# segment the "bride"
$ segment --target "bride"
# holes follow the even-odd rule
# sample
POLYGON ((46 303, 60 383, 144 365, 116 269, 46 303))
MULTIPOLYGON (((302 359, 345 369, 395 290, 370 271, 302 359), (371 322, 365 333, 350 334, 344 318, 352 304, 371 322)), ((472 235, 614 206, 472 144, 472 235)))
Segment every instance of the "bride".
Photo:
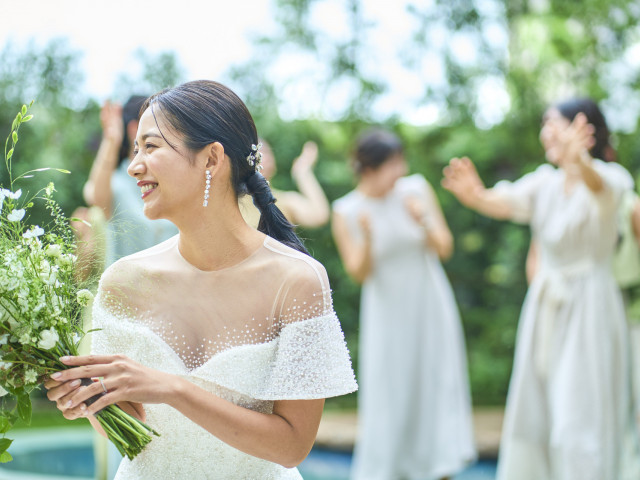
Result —
POLYGON ((182 478, 203 479, 301 479, 296 467, 306 456, 314 443, 325 398, 350 393, 357 388, 340 324, 333 310, 329 284, 324 267, 311 258, 276 206, 266 179, 259 173, 260 155, 256 128, 244 103, 226 87, 213 81, 193 81, 149 97, 142 109, 135 150, 128 172, 140 188, 147 218, 171 220, 179 229, 178 235, 154 247, 119 260, 103 274, 94 308, 94 335, 91 355, 62 359, 71 369, 54 374, 46 384, 48 395, 68 420, 87 416, 96 429, 101 429, 93 415, 108 404, 117 404, 161 433, 133 460, 122 460, 116 479, 182 478), (258 231, 247 225, 239 212, 237 197, 248 192, 262 213, 258 231), (85 387, 77 386, 79 378, 99 377, 101 381, 85 387), (89 407, 84 402, 97 394, 104 394, 89 407))

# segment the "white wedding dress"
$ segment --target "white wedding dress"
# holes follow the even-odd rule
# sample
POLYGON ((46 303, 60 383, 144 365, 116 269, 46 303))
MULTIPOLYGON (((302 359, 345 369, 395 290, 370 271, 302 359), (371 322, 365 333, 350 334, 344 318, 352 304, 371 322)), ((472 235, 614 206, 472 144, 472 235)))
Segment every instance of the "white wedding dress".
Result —
MULTIPOLYGON (((147 366, 184 377, 200 387, 238 405, 260 412, 271 413, 275 400, 316 399, 346 394, 357 388, 340 324, 333 310, 328 281, 324 268, 315 260, 267 237, 261 247, 240 263, 219 271, 201 271, 190 264, 180 255, 177 236, 150 249, 124 258, 112 265, 103 275, 94 308, 94 328, 92 352, 96 354, 122 353, 147 366)), ((244 453, 226 444, 166 404, 145 405, 148 424, 161 433, 133 461, 123 460, 115 477, 119 480, 184 479, 301 479, 299 472, 244 453)))

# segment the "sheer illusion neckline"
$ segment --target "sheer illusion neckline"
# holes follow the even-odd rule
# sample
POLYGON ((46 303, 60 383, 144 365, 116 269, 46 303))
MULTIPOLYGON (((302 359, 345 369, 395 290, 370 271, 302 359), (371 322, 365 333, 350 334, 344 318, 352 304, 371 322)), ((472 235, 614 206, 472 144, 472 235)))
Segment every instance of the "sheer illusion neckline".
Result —
POLYGON ((248 256, 236 263, 227 267, 213 270, 203 270, 189 262, 182 254, 179 247, 179 235, 176 235, 174 244, 172 248, 179 259, 186 267, 195 272, 214 275, 231 271, 236 269, 249 262, 258 255, 261 251, 267 247, 269 236, 266 236, 260 246, 250 253, 248 256))

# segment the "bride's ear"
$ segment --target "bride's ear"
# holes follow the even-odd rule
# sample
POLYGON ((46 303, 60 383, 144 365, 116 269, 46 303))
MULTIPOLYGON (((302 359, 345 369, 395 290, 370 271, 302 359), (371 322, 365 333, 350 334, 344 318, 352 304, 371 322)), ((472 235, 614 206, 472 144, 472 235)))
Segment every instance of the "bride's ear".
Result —
POLYGON ((216 174, 225 163, 228 162, 228 158, 226 158, 224 148, 222 144, 218 142, 214 142, 205 147, 203 152, 205 155, 204 163, 205 161, 205 168, 211 172, 211 176, 214 177, 216 174))

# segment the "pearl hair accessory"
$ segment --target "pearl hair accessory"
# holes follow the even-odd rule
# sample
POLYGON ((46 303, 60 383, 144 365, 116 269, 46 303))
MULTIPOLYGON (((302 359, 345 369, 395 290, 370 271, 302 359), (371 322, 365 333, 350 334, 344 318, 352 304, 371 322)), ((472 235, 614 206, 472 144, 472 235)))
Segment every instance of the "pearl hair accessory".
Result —
POLYGON ((208 203, 210 187, 211 180, 212 176, 210 172, 210 170, 206 170, 205 179, 206 177, 206 184, 205 188, 204 195, 203 207, 207 207, 208 203))
POLYGON ((245 158, 250 166, 255 167, 255 171, 261 171, 263 167, 260 163, 262 158, 262 153, 258 151, 262 147, 262 143, 258 143, 257 145, 253 144, 251 146, 251 153, 245 158))

